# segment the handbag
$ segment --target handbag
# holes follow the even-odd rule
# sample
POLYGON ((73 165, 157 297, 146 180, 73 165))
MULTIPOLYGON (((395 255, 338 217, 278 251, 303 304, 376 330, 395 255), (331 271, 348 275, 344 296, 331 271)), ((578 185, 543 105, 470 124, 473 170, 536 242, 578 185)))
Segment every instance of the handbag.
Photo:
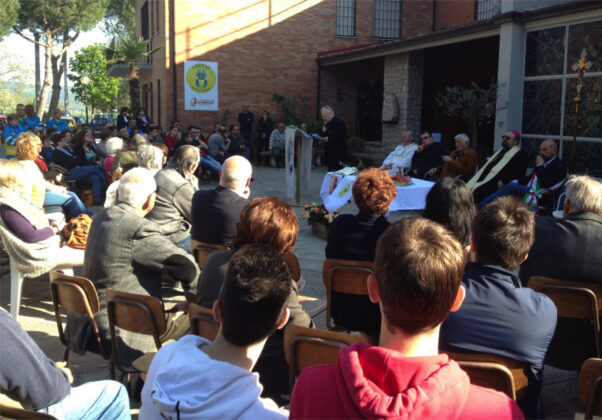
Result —
POLYGON ((65 245, 77 249, 85 249, 88 235, 92 221, 91 217, 86 214, 80 214, 80 215, 70 220, 63 228, 60 235, 61 239, 61 246, 65 245))

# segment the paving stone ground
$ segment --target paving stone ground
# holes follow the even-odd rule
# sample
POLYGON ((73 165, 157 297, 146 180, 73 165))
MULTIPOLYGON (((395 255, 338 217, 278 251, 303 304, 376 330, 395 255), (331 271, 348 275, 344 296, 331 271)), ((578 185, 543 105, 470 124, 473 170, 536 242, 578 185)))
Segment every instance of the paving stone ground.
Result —
MULTIPOLYGON (((49 276, 45 275, 37 279, 26 279, 24 283, 19 322, 32 336, 49 357, 55 360, 62 360, 64 348, 59 341, 49 288, 49 276)), ((310 227, 305 220, 301 218, 301 207, 291 203, 300 221, 300 231, 294 252, 298 257, 302 273, 306 280, 306 285, 301 294, 323 299, 327 296, 322 281, 322 267, 324 259, 325 241, 312 235, 310 227)), ((545 366, 544 403, 546 417, 556 419, 574 418, 575 412, 585 412, 576 395, 577 372, 569 372, 545 366)), ((74 386, 90 381, 109 378, 108 363, 99 356, 88 352, 84 357, 74 354, 70 356, 70 365, 75 377, 74 386)), ((251 184, 251 198, 272 195, 285 199, 284 170, 267 167, 255 167, 254 172, 254 180, 251 184)), ((325 168, 317 168, 312 171, 310 190, 302 191, 300 203, 308 203, 320 201, 319 190, 326 172, 325 168)), ((10 291, 10 275, 6 274, 0 278, 0 305, 9 311, 10 291)), ((417 212, 394 212, 388 218, 392 221, 417 212)), ((315 319, 318 328, 325 329, 325 317, 323 313, 315 319)), ((354 204, 348 204, 341 209, 345 213, 356 213, 357 209, 354 204)), ((203 189, 215 188, 215 183, 202 184, 203 189)), ((132 415, 137 416, 137 405, 133 403, 132 415)))

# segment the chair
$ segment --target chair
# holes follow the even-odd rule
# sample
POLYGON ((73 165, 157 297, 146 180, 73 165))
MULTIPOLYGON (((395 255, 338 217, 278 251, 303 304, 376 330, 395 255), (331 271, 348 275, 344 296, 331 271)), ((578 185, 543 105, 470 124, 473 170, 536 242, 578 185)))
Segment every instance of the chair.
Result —
POLYGON ((0 419, 16 419, 39 420, 56 420, 56 418, 50 414, 38 412, 10 406, 0 403, 0 419))
POLYGON ((326 321, 328 330, 333 331, 342 331, 347 329, 332 324, 331 318, 332 304, 332 292, 360 295, 368 295, 367 284, 367 279, 368 275, 373 274, 374 262, 369 262, 334 259, 326 259, 323 266, 323 282, 327 290, 327 308, 326 321))
POLYGON ((300 279, 301 275, 300 265, 296 256, 291 252, 287 252, 283 254, 283 256, 289 268, 289 270, 294 281, 298 283, 300 279))
MULTIPOLYGON (((322 313, 326 308, 326 300, 315 298, 307 296, 299 295, 299 302, 302 306, 304 311, 312 318, 313 318, 322 313)), ((298 283, 301 277, 301 272, 299 263, 297 257, 291 252, 285 252, 283 256, 289 268, 293 280, 298 283)))
POLYGON ((50 287, 60 341, 66 347, 63 360, 68 363, 69 351, 69 344, 64 334, 63 325, 61 318, 60 307, 68 311, 79 313, 87 316, 90 322, 94 336, 101 356, 105 359, 109 359, 102 341, 97 323, 94 316, 100 309, 100 304, 98 295, 94 285, 88 278, 70 276, 56 271, 50 271, 50 287))
POLYGON ((468 374, 472 383, 481 386, 494 389, 505 393, 514 400, 521 400, 526 394, 529 380, 528 375, 529 367, 527 363, 508 358, 501 356, 489 354, 463 353, 458 353, 448 352, 450 358, 456 361, 468 374))
MULTIPOLYGON (((600 338, 600 308, 598 304, 598 299, 602 299, 602 285, 591 283, 565 281, 544 277, 534 276, 529 279, 527 286, 536 291, 546 294, 556 305, 558 318, 580 319, 592 321, 593 331, 593 339, 595 350, 593 356, 598 358, 602 357, 600 338)), ((548 356, 554 352, 557 345, 570 345, 570 343, 556 343, 553 341, 548 351, 548 356)), ((563 369, 575 370, 575 362, 570 365, 572 366, 552 364, 556 367, 563 369)), ((582 358, 577 365, 581 365, 582 358)), ((558 326, 555 334, 558 334, 558 326)))
POLYGON ((114 369, 116 368, 121 372, 120 379, 121 382, 125 376, 129 384, 130 374, 138 372, 136 368, 123 366, 119 359, 118 342, 115 327, 139 334, 152 335, 157 349, 161 348, 160 336, 165 333, 167 325, 162 304, 159 300, 151 296, 147 296, 123 292, 109 288, 106 290, 107 308, 112 349, 111 356, 111 378, 114 379, 114 369))
POLYGON ((593 416, 596 412, 602 412, 602 359, 598 358, 591 358, 586 360, 580 371, 578 381, 577 388, 579 400, 583 403, 586 408, 585 420, 591 420, 593 416))
POLYGON ((284 344, 285 356, 289 366, 289 382, 291 394, 297 376, 304 369, 308 367, 320 364, 335 364, 340 349, 354 343, 359 342, 369 344, 362 336, 350 334, 333 332, 302 327, 290 324, 286 327, 284 335, 284 344))
POLYGON ((220 323, 214 319, 212 310, 191 302, 188 306, 188 311, 190 322, 191 330, 193 334, 206 338, 208 340, 213 341, 217 335, 220 327, 220 323))
POLYGON ((210 244, 198 242, 195 241, 195 245, 193 247, 193 254, 201 270, 203 269, 207 256, 211 254, 212 252, 220 250, 225 250, 229 248, 225 245, 215 244, 210 244))

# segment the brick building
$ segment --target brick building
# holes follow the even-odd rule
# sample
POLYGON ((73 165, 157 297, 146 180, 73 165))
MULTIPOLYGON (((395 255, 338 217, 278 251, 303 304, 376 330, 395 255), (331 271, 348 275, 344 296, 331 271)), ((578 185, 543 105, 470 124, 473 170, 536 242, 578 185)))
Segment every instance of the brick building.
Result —
POLYGON ((497 145, 503 131, 512 126, 525 133, 525 147, 531 152, 544 136, 558 139, 564 152, 572 135, 572 110, 576 76, 570 67, 585 47, 593 64, 585 80, 582 122, 578 131, 581 170, 602 171, 602 130, 600 96, 602 89, 602 2, 595 0, 288 0, 136 0, 137 32, 151 41, 152 46, 165 45, 141 70, 142 100, 151 118, 165 127, 175 118, 184 124, 200 124, 205 132, 227 111, 229 122, 234 122, 242 104, 248 102, 257 119, 264 108, 279 119, 272 98, 274 93, 307 98, 307 108, 298 111, 317 118, 319 106, 329 103, 346 122, 350 133, 377 143, 384 153, 394 147, 404 129, 428 128, 441 133, 444 144, 451 145, 453 134, 469 129, 462 121, 448 117, 435 103, 434 97, 448 85, 475 82, 483 86, 495 79, 499 82, 495 135, 497 145), (216 61, 219 65, 219 111, 188 111, 184 109, 184 60, 216 61), (398 123, 383 123, 381 116, 383 98, 393 95, 399 106, 398 123))

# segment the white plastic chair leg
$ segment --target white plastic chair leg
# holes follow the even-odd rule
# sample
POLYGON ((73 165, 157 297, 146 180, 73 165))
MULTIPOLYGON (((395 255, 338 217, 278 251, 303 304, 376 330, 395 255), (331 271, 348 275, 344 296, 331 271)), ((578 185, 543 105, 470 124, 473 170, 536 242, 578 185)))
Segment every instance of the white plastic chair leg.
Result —
POLYGON ((19 310, 21 297, 22 286, 24 277, 20 271, 16 268, 13 262, 13 259, 9 257, 10 264, 11 284, 11 307, 10 312, 13 319, 17 320, 19 314, 19 310))

